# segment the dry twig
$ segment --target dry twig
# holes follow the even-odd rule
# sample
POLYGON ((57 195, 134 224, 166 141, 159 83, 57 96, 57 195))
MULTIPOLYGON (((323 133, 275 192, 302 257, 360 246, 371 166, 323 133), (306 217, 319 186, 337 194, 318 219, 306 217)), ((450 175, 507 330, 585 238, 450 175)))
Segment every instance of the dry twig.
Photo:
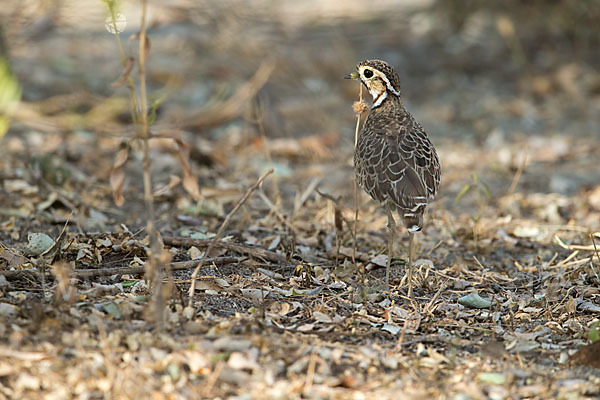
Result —
POLYGON ((238 89, 235 94, 225 101, 218 104, 212 107, 201 111, 182 124, 183 127, 201 131, 216 127, 228 122, 236 118, 241 114, 242 108, 245 105, 254 97, 267 81, 275 68, 275 62, 271 59, 266 59, 260 66, 252 78, 238 89))
POLYGON ((215 236, 212 240, 203 256, 200 260, 198 265, 192 274, 191 279, 191 285, 189 291, 190 306, 195 290, 195 284, 197 275, 199 271, 204 264, 205 260, 214 248, 216 243, 220 240, 225 230, 229 224, 233 216, 246 201, 255 190, 259 188, 262 183, 274 170, 270 168, 266 173, 262 175, 254 185, 250 187, 229 213, 220 227, 215 236))
POLYGON ((508 195, 514 193, 528 160, 528 150, 527 146, 526 146, 523 152, 523 158, 515 174, 511 183, 511 185, 508 190, 508 195))
MULTIPOLYGON (((69 272, 73 276, 77 278, 89 278, 116 275, 123 275, 127 274, 132 275, 144 274, 145 270, 143 265, 138 267, 95 268, 93 269, 75 269, 69 272)), ((43 273, 35 269, 26 269, 22 270, 10 270, 0 271, 0 275, 4 276, 8 279, 20 279, 37 276, 43 273)), ((236 263, 242 260, 238 257, 215 257, 204 259, 204 264, 224 265, 232 263, 236 263)), ((173 270, 184 270, 193 268, 197 266, 198 260, 190 260, 192 261, 173 262, 168 265, 173 270)), ((43 274, 49 278, 51 273, 47 272, 43 274)))
MULTIPOLYGON (((217 241, 212 245, 216 248, 221 248, 269 261, 279 263, 288 263, 287 258, 282 254, 267 250, 263 248, 236 243, 220 241, 217 241)), ((167 236, 163 236, 164 245, 189 247, 193 246, 200 247, 205 247, 210 246, 213 241, 212 239, 195 239, 167 236)))
MULTIPOLYGON (((358 138, 358 134, 360 125, 361 114, 365 111, 366 105, 364 102, 362 92, 362 85, 359 80, 359 101, 353 104, 353 109, 356 114, 357 118, 355 129, 355 139, 354 143, 356 148, 358 138)), ((357 231, 358 223, 359 212, 358 193, 358 184, 355 176, 354 183, 354 192, 355 214, 354 225, 353 258, 353 263, 356 264, 357 231)))

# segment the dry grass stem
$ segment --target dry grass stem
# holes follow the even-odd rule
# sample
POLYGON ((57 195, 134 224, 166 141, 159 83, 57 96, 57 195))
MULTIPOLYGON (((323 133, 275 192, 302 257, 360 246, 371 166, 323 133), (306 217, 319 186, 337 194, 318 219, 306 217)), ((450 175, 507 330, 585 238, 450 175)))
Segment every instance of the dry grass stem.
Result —
POLYGON ((528 159, 528 150, 527 145, 523 151, 523 155, 522 160, 514 176, 510 186, 507 193, 509 195, 513 193, 515 191, 521 176, 527 163, 528 159))
MULTIPOLYGON (((359 203, 358 184, 356 180, 356 176, 355 175, 353 180, 354 184, 354 199, 355 211, 353 231, 354 231, 353 236, 354 237, 353 244, 353 253, 352 260, 355 265, 356 263, 356 255, 357 241, 356 243, 358 225, 359 209, 359 203)), ((356 114, 357 118, 355 129, 355 137, 354 144, 356 148, 359 133, 360 125, 361 115, 365 110, 366 105, 363 100, 362 88, 362 84, 359 80, 359 101, 354 103, 353 108, 356 114)))

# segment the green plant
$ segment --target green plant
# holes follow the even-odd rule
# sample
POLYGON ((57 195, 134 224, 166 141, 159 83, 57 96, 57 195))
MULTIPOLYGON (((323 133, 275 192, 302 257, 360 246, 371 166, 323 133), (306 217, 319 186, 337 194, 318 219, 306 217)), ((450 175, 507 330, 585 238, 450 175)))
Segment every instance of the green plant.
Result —
POLYGON ((464 185, 459 192, 456 197, 454 202, 457 203, 469 192, 475 192, 476 196, 476 200, 478 205, 478 214, 471 217, 476 223, 480 218, 487 203, 487 199, 488 201, 491 197, 489 187, 486 183, 480 180, 477 173, 473 172, 471 176, 472 181, 464 185))
POLYGON ((10 68, 8 60, 0 55, 0 141, 8 130, 10 123, 10 116, 15 110, 19 103, 21 95, 21 90, 17 80, 10 68))
POLYGON ((588 334, 589 339, 591 343, 592 343, 596 342, 600 340, 600 320, 595 320, 590 327, 590 330, 588 334))

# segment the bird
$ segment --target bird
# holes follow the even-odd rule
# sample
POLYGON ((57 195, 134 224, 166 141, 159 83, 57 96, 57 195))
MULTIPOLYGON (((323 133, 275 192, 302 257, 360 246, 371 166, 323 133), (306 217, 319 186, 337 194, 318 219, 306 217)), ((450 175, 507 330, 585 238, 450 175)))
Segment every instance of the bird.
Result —
POLYGON ((374 199, 381 204, 387 213, 390 235, 388 243, 388 255, 386 267, 386 287, 389 287, 389 272, 393 251, 396 226, 392 212, 396 210, 408 231, 409 243, 407 269, 408 297, 412 298, 412 277, 414 258, 414 235, 423 229, 423 217, 426 207, 437 195, 441 179, 441 168, 436 150, 425 131, 403 104, 400 88, 400 79, 396 71, 388 62, 380 60, 366 60, 357 64, 356 70, 343 77, 347 79, 359 80, 371 94, 373 102, 356 142, 354 154, 354 165, 355 175, 358 185, 374 199))

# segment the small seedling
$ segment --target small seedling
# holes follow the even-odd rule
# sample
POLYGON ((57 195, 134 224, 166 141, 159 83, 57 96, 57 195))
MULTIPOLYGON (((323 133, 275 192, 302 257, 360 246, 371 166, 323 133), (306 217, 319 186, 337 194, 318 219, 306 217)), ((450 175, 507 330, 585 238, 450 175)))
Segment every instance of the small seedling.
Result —
POLYGON ((489 186, 484 182, 480 180, 477 173, 473 172, 471 176, 472 180, 470 183, 466 183, 461 189, 457 195, 454 202, 457 203, 469 192, 475 192, 476 196, 476 200, 478 205, 478 211, 477 215, 471 216, 475 223, 481 218, 483 211, 487 204, 487 202, 491 197, 489 186))

